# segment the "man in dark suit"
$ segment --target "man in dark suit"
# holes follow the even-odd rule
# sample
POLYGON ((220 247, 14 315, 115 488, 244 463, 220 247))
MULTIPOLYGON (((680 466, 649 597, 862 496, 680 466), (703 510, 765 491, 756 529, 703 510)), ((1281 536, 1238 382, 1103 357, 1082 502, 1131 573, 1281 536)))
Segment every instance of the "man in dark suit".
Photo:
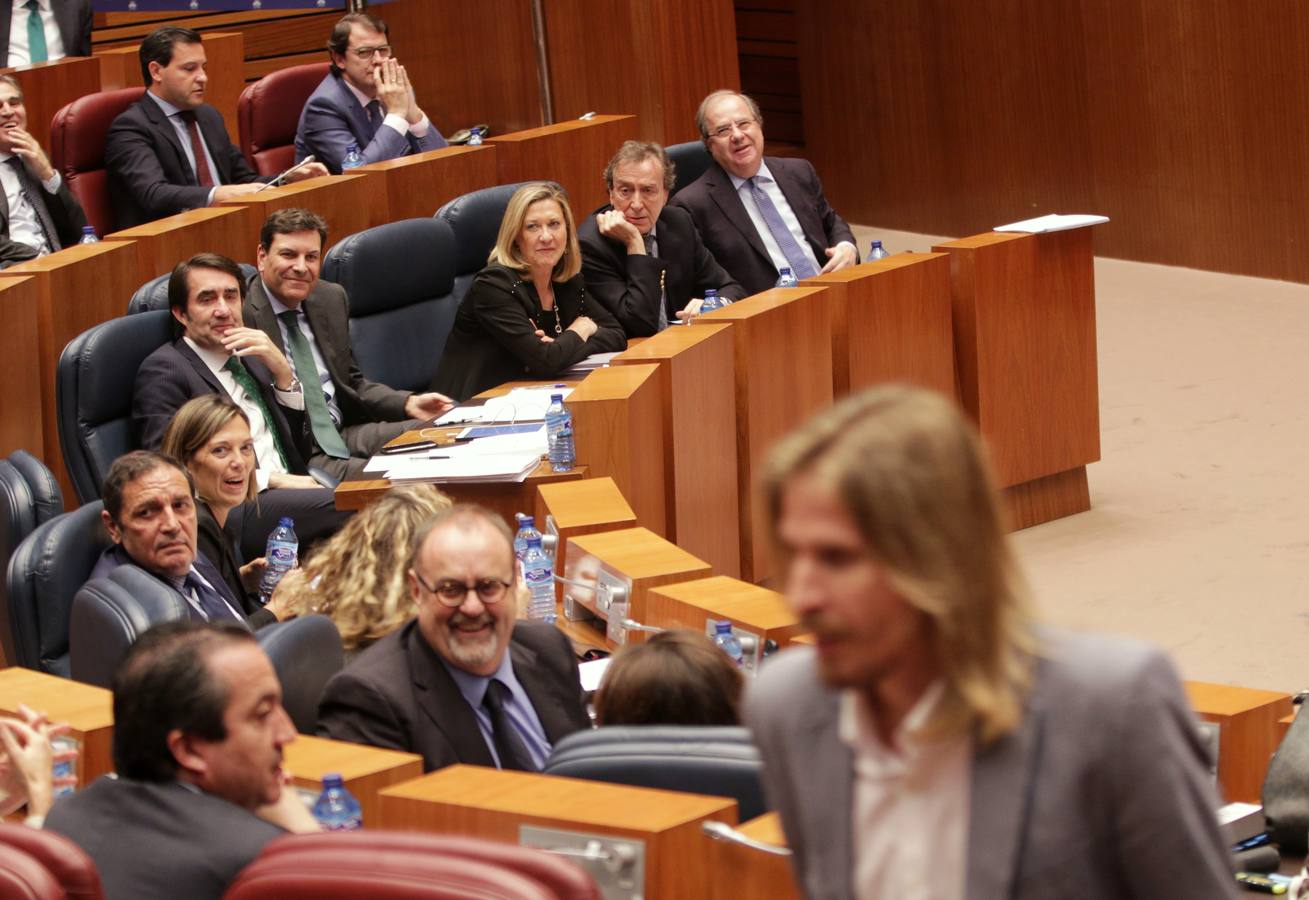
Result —
POLYGON ((328 43, 331 69, 309 98, 299 120, 295 143, 297 163, 312 154, 334 174, 340 174, 342 161, 352 144, 359 150, 364 164, 446 147, 446 141, 420 108, 404 67, 394 58, 387 23, 369 13, 349 13, 336 23, 328 43))
POLYGON ((25 0, 21 3, 0 3, 0 68, 27 65, 38 62, 55 61, 64 57, 91 57, 91 36, 93 21, 91 0, 25 0))
POLYGON ((671 203, 688 211, 713 257, 751 294, 774 287, 782 267, 788 267, 798 280, 846 267, 859 262, 853 234, 844 220, 828 204, 813 166, 805 160, 763 156, 764 142, 761 113, 752 98, 730 91, 716 91, 704 99, 697 113, 697 127, 716 164, 675 196, 671 203))
POLYGON ((293 208, 273 212, 262 226, 257 258, 259 275, 250 285, 243 311, 245 321, 263 331, 290 363, 304 390, 306 421, 311 442, 309 463, 342 478, 361 472, 364 465, 387 442, 415 424, 412 420, 432 420, 451 407, 452 401, 440 394, 402 391, 365 379, 355 362, 349 345, 347 296, 339 285, 319 281, 322 251, 328 233, 325 221, 308 210, 293 208))
MULTIPOLYGON (((119 229, 261 190, 261 181, 229 139, 220 112, 204 103, 207 80, 205 52, 198 33, 188 28, 166 25, 147 36, 139 49, 142 72, 147 89, 144 95, 116 118, 108 131, 105 152, 109 189, 119 229)), ((313 162, 287 177, 291 181, 327 174, 325 167, 313 162)))
POLYGON ((590 727, 571 643, 557 627, 533 622, 516 622, 518 588, 511 534, 502 517, 476 506, 459 505, 439 514, 417 535, 408 578, 418 617, 373 645, 328 683, 319 710, 320 735, 422 754, 428 772, 457 762, 533 771, 541 769, 554 744, 567 734, 590 727))
POLYGON ((610 161, 604 174, 611 202, 578 228, 586 287, 618 320, 628 337, 649 336, 680 319, 685 320, 697 313, 706 289, 716 289, 719 296, 731 302, 746 295, 744 289, 727 274, 706 249, 685 210, 666 206, 676 173, 663 147, 655 143, 626 141, 610 161))
POLYGON ((36 140, 27 130, 27 115, 21 87, 13 76, 0 74, 0 187, 0 268, 77 243, 86 220, 83 210, 36 140))

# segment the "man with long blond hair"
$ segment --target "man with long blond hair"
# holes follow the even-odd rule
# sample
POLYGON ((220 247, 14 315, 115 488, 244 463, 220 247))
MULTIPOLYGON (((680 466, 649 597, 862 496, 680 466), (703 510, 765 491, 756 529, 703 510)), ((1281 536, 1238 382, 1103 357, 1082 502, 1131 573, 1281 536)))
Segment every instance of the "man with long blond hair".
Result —
POLYGON ((977 435, 946 399, 925 390, 885 386, 842 401, 787 437, 771 453, 763 486, 775 542, 782 556, 787 601, 814 636, 816 646, 787 652, 767 665, 746 699, 746 716, 764 757, 767 794, 780 812, 800 884, 808 898, 874 898, 1098 900, 1156 897, 1234 897, 1229 856, 1218 831, 1201 743, 1175 672, 1158 650, 1123 640, 1066 634, 1035 626, 1005 537, 998 502, 977 435))

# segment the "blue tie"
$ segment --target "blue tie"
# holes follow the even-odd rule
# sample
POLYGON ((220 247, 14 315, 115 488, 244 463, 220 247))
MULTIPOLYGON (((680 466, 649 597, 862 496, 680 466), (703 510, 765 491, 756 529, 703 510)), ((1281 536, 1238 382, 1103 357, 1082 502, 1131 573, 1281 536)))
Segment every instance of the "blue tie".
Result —
POLYGON ((48 51, 43 22, 41 18, 37 0, 27 0, 23 7, 28 10, 27 27, 30 63, 46 62, 48 58, 48 51))
POLYGON ((370 140, 378 131, 384 118, 379 100, 375 99, 366 104, 365 109, 368 120, 368 131, 370 140))
POLYGON ((204 618, 210 621, 236 620, 245 623, 243 618, 236 617, 232 608, 225 602, 221 596, 193 571, 187 573, 183 586, 183 592, 188 595, 193 592, 201 608, 204 618))
POLYGON ((808 257, 786 225, 772 201, 759 185, 756 176, 747 180, 754 201, 764 221, 781 251, 788 261, 797 280, 806 279, 818 274, 808 257))

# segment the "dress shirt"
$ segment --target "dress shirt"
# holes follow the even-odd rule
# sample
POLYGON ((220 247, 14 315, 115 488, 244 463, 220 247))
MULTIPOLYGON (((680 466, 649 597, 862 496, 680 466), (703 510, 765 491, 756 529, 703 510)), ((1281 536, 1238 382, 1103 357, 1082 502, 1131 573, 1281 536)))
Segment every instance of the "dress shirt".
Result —
MULTIPOLYGON (((9 224, 8 231, 10 239, 32 246, 42 253, 47 253, 53 250, 46 238, 37 219, 35 211, 23 195, 19 178, 7 162, 13 154, 0 153, 0 183, 3 187, 9 211, 9 224)), ((51 178, 41 183, 42 188, 50 195, 56 195, 63 181, 57 170, 51 178)))
MULTIPOLYGON (((270 474, 286 474, 287 470, 278 455, 273 435, 273 423, 265 421, 260 404, 245 393, 231 373, 224 368, 230 356, 200 347, 187 336, 182 338, 213 373, 229 396, 246 415, 250 422, 250 427, 257 463, 256 478, 259 491, 267 490, 270 474)), ((284 392, 274 386, 274 396, 279 405, 296 410, 304 410, 303 394, 299 389, 284 392)))
MULTIPOLYGON (((238 609, 234 608, 221 591, 205 578, 193 565, 187 573, 205 585, 220 599, 230 612, 233 619, 242 623, 246 622, 245 615, 238 609)), ((204 611, 194 590, 185 590, 184 585, 185 579, 174 579, 166 576, 167 581, 181 594, 196 613, 200 619, 208 621, 209 617, 204 611)))
POLYGON ((537 771, 543 768, 552 748, 531 702, 513 672, 510 652, 507 647, 498 670, 492 676, 479 676, 471 674, 442 661, 465 700, 472 708, 480 730, 492 757, 499 767, 499 757, 494 744, 492 724, 489 713, 483 704, 486 689, 492 679, 500 680, 511 692, 504 708, 514 728, 530 755, 537 771))
MULTIPOLYGON (((194 174, 196 171, 196 163, 193 150, 190 132, 185 121, 178 114, 184 111, 168 102, 147 89, 146 94, 163 110, 174 128, 184 154, 194 174)), ((212 204, 216 187, 221 185, 221 176, 201 131, 201 143, 215 186, 209 193, 206 203, 212 204)))
POLYGON ((853 750, 854 779, 852 847, 856 848, 853 874, 854 896, 860 900, 893 897, 903 900, 960 900, 964 897, 970 800, 971 741, 966 735, 927 739, 921 734, 941 699, 944 684, 937 682, 926 692, 901 723, 894 736, 894 747, 887 747, 879 737, 864 697, 851 689, 841 694, 838 725, 840 740, 853 750))
POLYGON ((333 422, 340 429, 342 421, 342 415, 335 397, 335 385, 316 340, 308 319, 301 307, 298 311, 297 319, 301 333, 307 338, 317 369, 317 378, 306 378, 304 373, 296 372, 294 360, 289 351, 289 341, 286 324, 281 319, 281 314, 292 309, 282 303, 264 281, 263 288, 276 317, 283 341, 283 346, 287 348, 286 356, 296 378, 304 385, 320 384, 333 422))
MULTIPOLYGON (((8 58, 8 66, 30 65, 31 61, 29 49, 27 24, 29 12, 25 7, 27 0, 13 0, 10 23, 8 58)), ((63 58, 66 54, 59 28, 53 14, 52 4, 53 0, 38 0, 39 10, 45 36, 47 51, 47 61, 55 61, 63 58)))
MULTIPOLYGON (((418 123, 410 125, 405 117, 392 113, 387 113, 381 125, 390 127, 403 136, 411 133, 417 138, 425 137, 431 124, 425 113, 418 123)), ((374 99, 367 96, 352 84, 348 79, 343 77, 341 81, 366 111, 370 102, 374 99)))
MULTIPOLYGON (((821 271, 827 260, 820 261, 816 258, 792 208, 765 163, 761 162, 760 168, 754 177, 761 190, 772 200, 782 220, 814 267, 814 271, 821 271)), ((728 173, 734 188, 778 272, 784 267, 794 268, 781 249, 755 203, 746 179, 728 173)))

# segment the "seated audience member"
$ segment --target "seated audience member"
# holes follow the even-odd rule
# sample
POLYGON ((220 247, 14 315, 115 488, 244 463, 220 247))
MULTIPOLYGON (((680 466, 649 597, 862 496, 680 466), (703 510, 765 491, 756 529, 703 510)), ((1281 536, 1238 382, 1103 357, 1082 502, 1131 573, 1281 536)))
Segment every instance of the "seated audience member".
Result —
POLYGON ((646 642, 623 646, 612 658, 594 698, 597 725, 685 725, 726 726, 739 724, 738 708, 743 687, 743 677, 737 665, 704 634, 688 630, 672 630, 652 635, 646 642))
POLYGON ((53 803, 53 792, 56 787, 76 786, 76 776, 72 774, 53 777, 54 763, 75 760, 79 752, 74 748, 56 753, 51 739, 68 732, 68 726, 51 724, 44 715, 19 703, 19 718, 0 717, 0 817, 7 818, 26 804, 25 824, 40 828, 53 803))
POLYGON ((412 619, 416 611, 406 572, 415 533, 436 514, 450 507, 452 501, 432 484, 394 485, 380 498, 355 515, 345 527, 319 549, 305 565, 287 574, 277 589, 278 599, 294 615, 322 614, 330 617, 339 631, 348 659, 412 619))
POLYGON ((118 458, 111 466, 102 486, 103 521, 114 545, 107 549, 94 567, 90 578, 104 577, 120 565, 135 565, 179 592, 187 604, 192 620, 232 620, 256 629, 279 619, 281 611, 277 597, 262 609, 245 594, 234 594, 213 562, 197 551, 197 513, 189 473, 173 458, 151 451, 134 451, 118 458))
MULTIPOLYGON (((260 190, 260 179, 228 137, 220 112, 205 103, 206 55, 199 34, 190 28, 166 25, 150 33, 140 45, 140 63, 147 92, 114 120, 108 132, 105 154, 109 188, 119 230, 260 190)), ((312 163, 288 176, 290 181, 328 174, 322 164, 312 163)))
POLYGON ((283 749, 297 733, 281 702, 281 686, 273 667, 248 630, 227 623, 170 622, 153 627, 136 641, 117 670, 113 682, 113 776, 104 776, 54 806, 45 827, 71 839, 91 857, 99 871, 107 900, 219 900, 229 883, 271 840, 289 831, 315 831, 318 827, 293 789, 285 788, 283 749))
POLYGON ((365 164, 444 147, 448 144, 420 107, 404 66, 394 58, 387 23, 367 12, 348 13, 336 23, 328 42, 331 70, 310 96, 300 117, 295 143, 297 163, 311 154, 334 174, 342 172, 342 161, 351 145, 356 146, 365 164))
POLYGON ((857 264, 858 256, 852 231, 826 200, 814 166, 804 159, 763 156, 765 142, 759 108, 750 97, 723 89, 707 96, 697 111, 696 125, 714 162, 701 177, 678 192, 672 205, 687 210, 711 255, 750 295, 774 287, 782 267, 789 267, 798 280, 857 264))
POLYGON ((433 387, 461 401, 507 380, 554 377, 591 354, 623 350, 627 344, 620 324, 588 293, 581 274, 581 255, 571 212, 563 190, 553 183, 531 183, 517 190, 510 199, 487 267, 477 275, 461 303, 433 387))
POLYGON ((15 0, 11 3, 0 4, 0 68, 22 66, 43 62, 52 62, 67 57, 91 57, 93 16, 91 0, 15 0))
POLYGON ((22 88, 12 75, 0 75, 0 184, 3 188, 4 208, 0 210, 0 268, 76 244, 87 221, 82 208, 33 136, 27 130, 28 119, 22 88))
POLYGON ((264 332, 279 352, 283 352, 303 387, 306 423, 311 444, 309 462, 341 479, 361 472, 368 459, 386 443, 421 420, 430 421, 451 407, 450 399, 438 393, 411 393, 365 379, 355 362, 349 342, 348 299, 341 286, 319 280, 323 247, 328 229, 323 219, 306 209, 290 208, 272 213, 262 226, 257 257, 259 275, 250 284, 243 311, 243 319, 264 332))
POLYGON ((418 617, 375 643, 329 681, 319 709, 319 735, 421 754, 427 771, 458 763, 540 771, 554 743, 569 733, 590 727, 571 643, 554 625, 516 620, 515 564, 511 531, 500 516, 477 506, 457 505, 437 515, 416 536, 407 576, 418 617))
POLYGON ((628 337, 652 335, 673 323, 690 318, 698 312, 706 289, 715 289, 721 298, 731 301, 745 297, 745 291, 719 266, 702 242, 687 212, 680 208, 666 206, 676 178, 674 167, 663 147, 653 142, 625 141, 603 172, 611 201, 594 216, 583 221, 578 229, 586 288, 616 317, 628 337))
POLYGON ((786 601, 816 638, 816 647, 790 648, 769 661, 747 692, 743 713, 763 757, 765 790, 780 814, 800 887, 807 897, 900 897, 917 893, 929 869, 933 896, 1109 900, 1173 897, 1235 898, 1236 892, 1205 753, 1185 694, 1168 659, 1153 647, 1120 639, 1038 628, 1001 522, 1001 506, 978 436, 951 401, 930 391, 889 385, 852 396, 805 423, 774 447, 764 471, 763 502, 780 557, 786 601))

